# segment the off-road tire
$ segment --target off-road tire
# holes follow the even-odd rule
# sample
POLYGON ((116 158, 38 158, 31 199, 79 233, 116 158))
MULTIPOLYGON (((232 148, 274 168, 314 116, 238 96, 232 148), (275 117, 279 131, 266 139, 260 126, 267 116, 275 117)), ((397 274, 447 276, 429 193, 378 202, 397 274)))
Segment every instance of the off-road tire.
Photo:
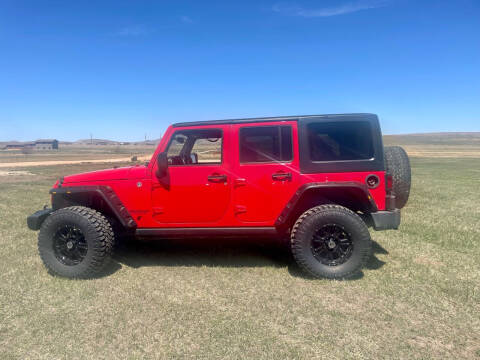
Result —
POLYGON ((60 209, 54 212, 45 220, 40 229, 38 240, 38 248, 41 259, 50 273, 63 277, 74 278, 90 278, 98 276, 109 263, 112 253, 114 242, 114 234, 111 225, 102 214, 93 209, 81 206, 74 206, 60 209), (75 226, 83 233, 84 239, 87 245, 86 255, 80 263, 73 265, 67 265, 61 262, 55 253, 54 246, 54 237, 58 230, 63 226, 75 226))
POLYGON ((370 234, 366 225, 363 221, 357 214, 346 208, 338 205, 322 205, 310 209, 303 213, 298 219, 292 229, 291 234, 291 248, 293 257, 301 269, 315 277, 320 277, 332 279, 341 279, 351 277, 360 271, 366 264, 371 254, 371 241, 370 234), (350 237, 353 247, 349 258, 343 263, 333 266, 324 264, 315 258, 312 248, 312 239, 316 231, 327 224, 335 224, 341 227, 350 237))
POLYGON ((408 201, 411 184, 411 169, 408 155, 402 147, 398 146, 388 146, 384 148, 386 169, 387 174, 392 176, 393 182, 393 192, 395 196, 395 206, 400 209, 404 207, 408 201))

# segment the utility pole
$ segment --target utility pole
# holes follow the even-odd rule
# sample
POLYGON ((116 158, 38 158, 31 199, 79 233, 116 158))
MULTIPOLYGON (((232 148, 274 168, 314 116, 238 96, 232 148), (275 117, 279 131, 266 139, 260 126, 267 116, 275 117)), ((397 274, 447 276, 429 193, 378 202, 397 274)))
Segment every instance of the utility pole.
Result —
POLYGON ((92 133, 90 133, 91 145, 93 145, 93 137, 92 133))

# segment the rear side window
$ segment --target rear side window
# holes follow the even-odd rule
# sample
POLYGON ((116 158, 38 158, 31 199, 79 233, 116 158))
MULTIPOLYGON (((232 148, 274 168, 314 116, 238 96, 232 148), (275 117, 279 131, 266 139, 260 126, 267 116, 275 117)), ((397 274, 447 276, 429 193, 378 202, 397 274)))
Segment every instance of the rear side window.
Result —
POLYGON ((258 127, 244 127, 240 129, 239 141, 240 147, 240 163, 271 162, 283 162, 293 160, 292 141, 292 126, 260 126, 258 127))
POLYGON ((358 160, 366 160, 374 158, 374 152, 372 136, 372 131, 370 123, 366 121, 342 121, 340 122, 315 122, 307 125, 308 140, 310 156, 311 161, 335 161, 358 160))

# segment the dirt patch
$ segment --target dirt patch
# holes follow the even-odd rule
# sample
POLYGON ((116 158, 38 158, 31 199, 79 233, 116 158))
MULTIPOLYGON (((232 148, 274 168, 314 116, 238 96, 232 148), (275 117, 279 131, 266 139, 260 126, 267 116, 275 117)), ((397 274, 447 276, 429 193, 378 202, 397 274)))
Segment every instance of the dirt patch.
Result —
POLYGON ((28 171, 8 171, 0 170, 0 177, 7 176, 32 176, 36 174, 34 174, 28 171))
POLYGON ((0 184, 15 183, 19 183, 27 181, 31 181, 33 179, 37 180, 41 178, 40 176, 29 171, 21 170, 0 170, 0 184))
POLYGON ((466 151, 464 152, 440 152, 418 151, 409 151, 407 150, 408 155, 412 157, 416 157, 437 158, 466 158, 464 157, 473 158, 480 158, 480 152, 473 151, 471 152, 466 151))
POLYGON ((480 147, 476 146, 450 146, 426 145, 422 146, 414 145, 403 145, 409 156, 414 157, 444 158, 480 158, 480 147))

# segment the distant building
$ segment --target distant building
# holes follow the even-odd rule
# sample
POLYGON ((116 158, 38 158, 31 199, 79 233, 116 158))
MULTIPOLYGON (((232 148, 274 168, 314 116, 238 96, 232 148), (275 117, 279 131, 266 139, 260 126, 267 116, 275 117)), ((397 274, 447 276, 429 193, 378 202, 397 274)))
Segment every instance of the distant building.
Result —
POLYGON ((40 150, 47 150, 58 149, 58 140, 54 139, 39 139, 34 142, 34 145, 35 149, 40 150))
POLYGON ((34 147, 34 143, 32 142, 13 142, 11 143, 7 143, 4 148, 4 149, 13 150, 18 149, 22 149, 26 147, 30 147, 32 148, 34 147))
POLYGON ((54 139, 40 139, 33 142, 13 142, 5 144, 4 149, 9 150, 20 150, 25 148, 29 148, 33 150, 54 150, 58 149, 58 140, 54 139))

